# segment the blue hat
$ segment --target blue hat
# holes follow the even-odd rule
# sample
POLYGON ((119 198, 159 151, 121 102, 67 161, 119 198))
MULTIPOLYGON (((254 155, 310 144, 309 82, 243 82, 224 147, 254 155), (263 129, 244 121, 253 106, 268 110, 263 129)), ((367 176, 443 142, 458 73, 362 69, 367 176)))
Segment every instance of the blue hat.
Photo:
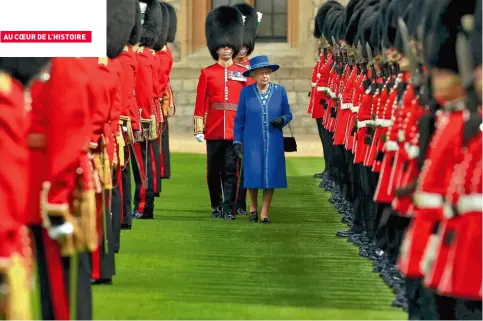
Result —
POLYGON ((243 77, 248 77, 253 70, 263 68, 268 68, 272 70, 274 72, 278 70, 280 66, 278 65, 273 65, 269 63, 268 58, 267 56, 263 55, 261 56, 257 56, 250 59, 250 69, 249 69, 243 73, 243 77))

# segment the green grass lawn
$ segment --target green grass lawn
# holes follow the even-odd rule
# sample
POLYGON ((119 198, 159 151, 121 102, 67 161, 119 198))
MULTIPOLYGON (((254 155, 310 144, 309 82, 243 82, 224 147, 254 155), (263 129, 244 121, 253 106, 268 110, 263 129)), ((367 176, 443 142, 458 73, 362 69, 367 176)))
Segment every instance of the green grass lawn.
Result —
POLYGON ((250 225, 247 217, 240 217, 235 221, 214 220, 210 218, 209 198, 205 178, 205 155, 173 154, 172 159, 172 179, 163 183, 162 197, 156 200, 155 220, 138 220, 133 222, 133 230, 122 232, 121 251, 116 258, 116 274, 113 286, 95 286, 94 291, 94 319, 392 319, 405 319, 406 315, 400 310, 389 307, 394 295, 372 271, 371 262, 359 257, 357 248, 333 235, 344 227, 334 209, 327 201, 328 197, 318 186, 319 181, 311 178, 312 174, 321 169, 322 161, 316 158, 287 158, 289 189, 276 191, 271 210, 272 225, 250 225))

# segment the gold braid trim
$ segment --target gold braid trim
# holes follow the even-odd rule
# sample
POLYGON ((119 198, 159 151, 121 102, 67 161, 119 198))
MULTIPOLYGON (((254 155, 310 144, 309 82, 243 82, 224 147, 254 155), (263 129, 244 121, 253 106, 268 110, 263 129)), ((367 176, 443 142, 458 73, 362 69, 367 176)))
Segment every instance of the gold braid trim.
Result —
POLYGON ((96 225, 97 227, 97 217, 95 191, 93 190, 81 190, 79 187, 74 193, 75 197, 74 204, 74 212, 76 215, 78 222, 78 230, 76 236, 76 243, 78 251, 83 252, 93 252, 97 247, 99 240, 96 225))
POLYGON ((202 134, 204 131, 204 117, 198 116, 194 116, 194 134, 202 134))
POLYGON ((1 285, 6 287, 8 291, 4 294, 0 292, 0 318, 8 320, 32 320, 31 298, 29 286, 29 276, 27 264, 24 258, 17 253, 14 253, 10 258, 0 261, 0 274, 3 274, 5 278, 5 284, 1 285))

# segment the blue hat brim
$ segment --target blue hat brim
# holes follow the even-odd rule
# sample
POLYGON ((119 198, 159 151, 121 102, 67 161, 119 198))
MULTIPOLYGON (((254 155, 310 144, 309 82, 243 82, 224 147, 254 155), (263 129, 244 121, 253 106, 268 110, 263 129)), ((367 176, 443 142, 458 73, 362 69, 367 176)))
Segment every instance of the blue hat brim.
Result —
POLYGON ((269 65, 263 66, 253 69, 249 69, 243 73, 244 78, 245 77, 249 77, 251 72, 257 69, 267 68, 272 70, 272 72, 273 72, 277 71, 280 67, 281 66, 274 64, 276 65, 269 65))

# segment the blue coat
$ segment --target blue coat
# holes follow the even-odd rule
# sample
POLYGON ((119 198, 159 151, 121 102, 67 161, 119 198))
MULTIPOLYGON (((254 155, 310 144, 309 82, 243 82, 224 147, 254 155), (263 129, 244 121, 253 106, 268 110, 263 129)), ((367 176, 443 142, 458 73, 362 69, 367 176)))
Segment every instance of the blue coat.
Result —
POLYGON ((269 122, 281 116, 284 118, 284 126, 288 124, 292 119, 292 115, 289 104, 286 89, 282 86, 271 82, 266 104, 262 105, 262 101, 255 84, 243 88, 241 92, 236 115, 234 127, 234 143, 241 142, 243 147, 243 156, 244 188, 251 188, 263 189, 276 188, 286 188, 287 184, 285 160, 283 141, 283 133, 282 129, 273 127, 269 122))

